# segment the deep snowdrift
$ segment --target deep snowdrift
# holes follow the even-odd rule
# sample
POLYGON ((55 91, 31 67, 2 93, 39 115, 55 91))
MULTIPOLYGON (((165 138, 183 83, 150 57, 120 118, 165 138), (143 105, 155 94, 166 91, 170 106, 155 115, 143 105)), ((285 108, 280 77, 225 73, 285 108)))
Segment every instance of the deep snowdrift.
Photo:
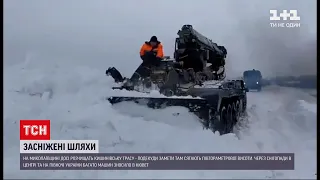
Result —
POLYGON ((195 116, 182 107, 172 107, 161 110, 155 110, 129 103, 122 103, 113 107, 105 100, 106 96, 112 94, 110 87, 113 83, 111 79, 104 76, 104 70, 65 65, 61 67, 54 63, 40 62, 30 62, 5 68, 4 101, 4 178, 26 178, 30 179, 59 178, 158 178, 240 178, 244 179, 261 178, 315 178, 316 164, 316 119, 315 100, 310 96, 300 91, 285 88, 271 87, 260 93, 249 92, 248 97, 248 103, 249 124, 236 135, 232 134, 221 136, 202 129, 195 116), (98 139, 100 143, 100 152, 294 152, 296 156, 296 171, 291 171, 165 171, 64 171, 60 172, 46 171, 19 171, 19 119, 51 119, 52 139, 98 139))

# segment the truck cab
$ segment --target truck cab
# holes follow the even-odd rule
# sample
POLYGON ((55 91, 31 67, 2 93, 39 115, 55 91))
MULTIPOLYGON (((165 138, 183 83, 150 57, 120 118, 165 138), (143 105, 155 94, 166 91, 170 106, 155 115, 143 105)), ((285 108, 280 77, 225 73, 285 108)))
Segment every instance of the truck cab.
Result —
POLYGON ((252 69, 254 70, 248 70, 243 73, 243 77, 246 88, 248 88, 250 90, 254 90, 261 91, 261 87, 262 75, 260 71, 258 70, 252 69))

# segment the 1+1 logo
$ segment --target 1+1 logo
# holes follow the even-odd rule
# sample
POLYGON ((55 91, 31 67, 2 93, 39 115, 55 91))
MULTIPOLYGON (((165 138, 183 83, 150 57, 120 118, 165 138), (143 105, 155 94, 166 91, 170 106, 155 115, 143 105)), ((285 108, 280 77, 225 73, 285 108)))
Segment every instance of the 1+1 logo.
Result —
MULTIPOLYGON (((300 16, 298 16, 298 11, 296 10, 289 10, 289 13, 287 10, 283 10, 282 13, 279 14, 279 17, 278 15, 278 11, 276 10, 270 10, 270 21, 281 21, 281 20, 285 21, 289 20, 290 21, 300 21, 300 16)), ((272 28, 281 27, 279 28, 284 27, 291 28, 300 27, 300 23, 298 22, 286 22, 288 23, 283 22, 273 23, 275 22, 270 22, 270 25, 272 28)))
POLYGON ((50 140, 50 120, 20 120, 20 140, 50 140))

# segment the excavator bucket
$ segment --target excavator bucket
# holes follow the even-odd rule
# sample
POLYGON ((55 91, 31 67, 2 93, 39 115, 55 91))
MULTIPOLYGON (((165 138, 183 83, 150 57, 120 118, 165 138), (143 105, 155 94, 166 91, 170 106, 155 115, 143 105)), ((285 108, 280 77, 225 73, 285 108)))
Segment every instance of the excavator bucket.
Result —
POLYGON ((197 98, 181 98, 161 97, 129 97, 113 96, 108 98, 108 101, 112 104, 114 104, 127 101, 128 102, 134 102, 141 105, 145 105, 150 108, 157 109, 166 108, 164 107, 173 106, 180 106, 188 108, 191 112, 195 112, 208 107, 208 103, 205 99, 197 98))

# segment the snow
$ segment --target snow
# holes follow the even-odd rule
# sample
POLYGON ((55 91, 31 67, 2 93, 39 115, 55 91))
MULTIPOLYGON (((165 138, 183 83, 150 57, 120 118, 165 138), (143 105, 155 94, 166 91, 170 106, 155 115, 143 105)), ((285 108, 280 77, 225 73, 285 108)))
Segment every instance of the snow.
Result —
POLYGON ((198 86, 200 85, 196 85, 195 88, 219 88, 220 85, 221 87, 221 82, 223 81, 217 81, 213 80, 211 81, 207 81, 202 84, 204 85, 198 86))
POLYGON ((199 97, 185 96, 169 96, 171 97, 163 96, 165 95, 159 93, 159 91, 153 90, 149 91, 151 92, 143 93, 135 91, 131 91, 115 89, 116 90, 109 91, 111 92, 107 95, 110 96, 116 96, 127 97, 125 96, 134 97, 142 97, 159 98, 172 98, 189 99, 203 99, 199 97))
POLYGON ((301 91, 290 88, 269 87, 264 89, 262 93, 248 93, 249 107, 248 106, 249 122, 249 128, 240 132, 240 138, 248 140, 257 144, 261 152, 294 152, 296 157, 295 162, 295 171, 278 172, 278 176, 284 178, 293 179, 300 178, 311 179, 315 178, 316 166, 316 106, 316 99, 301 91), (307 108, 306 104, 310 105, 307 108))
POLYGON ((244 124, 237 133, 220 136, 202 128, 198 121, 197 117, 181 107, 170 107, 165 109, 155 110, 127 102, 112 106, 105 98, 111 95, 123 93, 130 94, 133 92, 113 91, 110 87, 116 84, 108 77, 104 76, 104 71, 101 67, 94 68, 90 66, 75 66, 57 60, 52 62, 30 59, 28 63, 5 67, 4 80, 4 178, 35 179, 47 179, 64 178, 83 179, 110 178, 125 179, 129 178, 144 179, 176 178, 197 179, 220 178, 251 179, 270 178, 287 179, 292 178, 315 179, 316 165, 316 105, 315 98, 301 91, 288 88, 271 87, 265 89, 260 93, 248 92, 248 124, 244 124), (58 171, 19 171, 19 123, 20 119, 51 119, 51 139, 60 140, 86 139, 99 140, 100 152, 225 152, 294 152, 296 157, 296 167, 294 171, 58 171))
POLYGON ((317 112, 317 105, 312 103, 309 103, 303 100, 302 100, 297 101, 301 104, 301 106, 307 110, 312 112, 315 113, 317 112))

